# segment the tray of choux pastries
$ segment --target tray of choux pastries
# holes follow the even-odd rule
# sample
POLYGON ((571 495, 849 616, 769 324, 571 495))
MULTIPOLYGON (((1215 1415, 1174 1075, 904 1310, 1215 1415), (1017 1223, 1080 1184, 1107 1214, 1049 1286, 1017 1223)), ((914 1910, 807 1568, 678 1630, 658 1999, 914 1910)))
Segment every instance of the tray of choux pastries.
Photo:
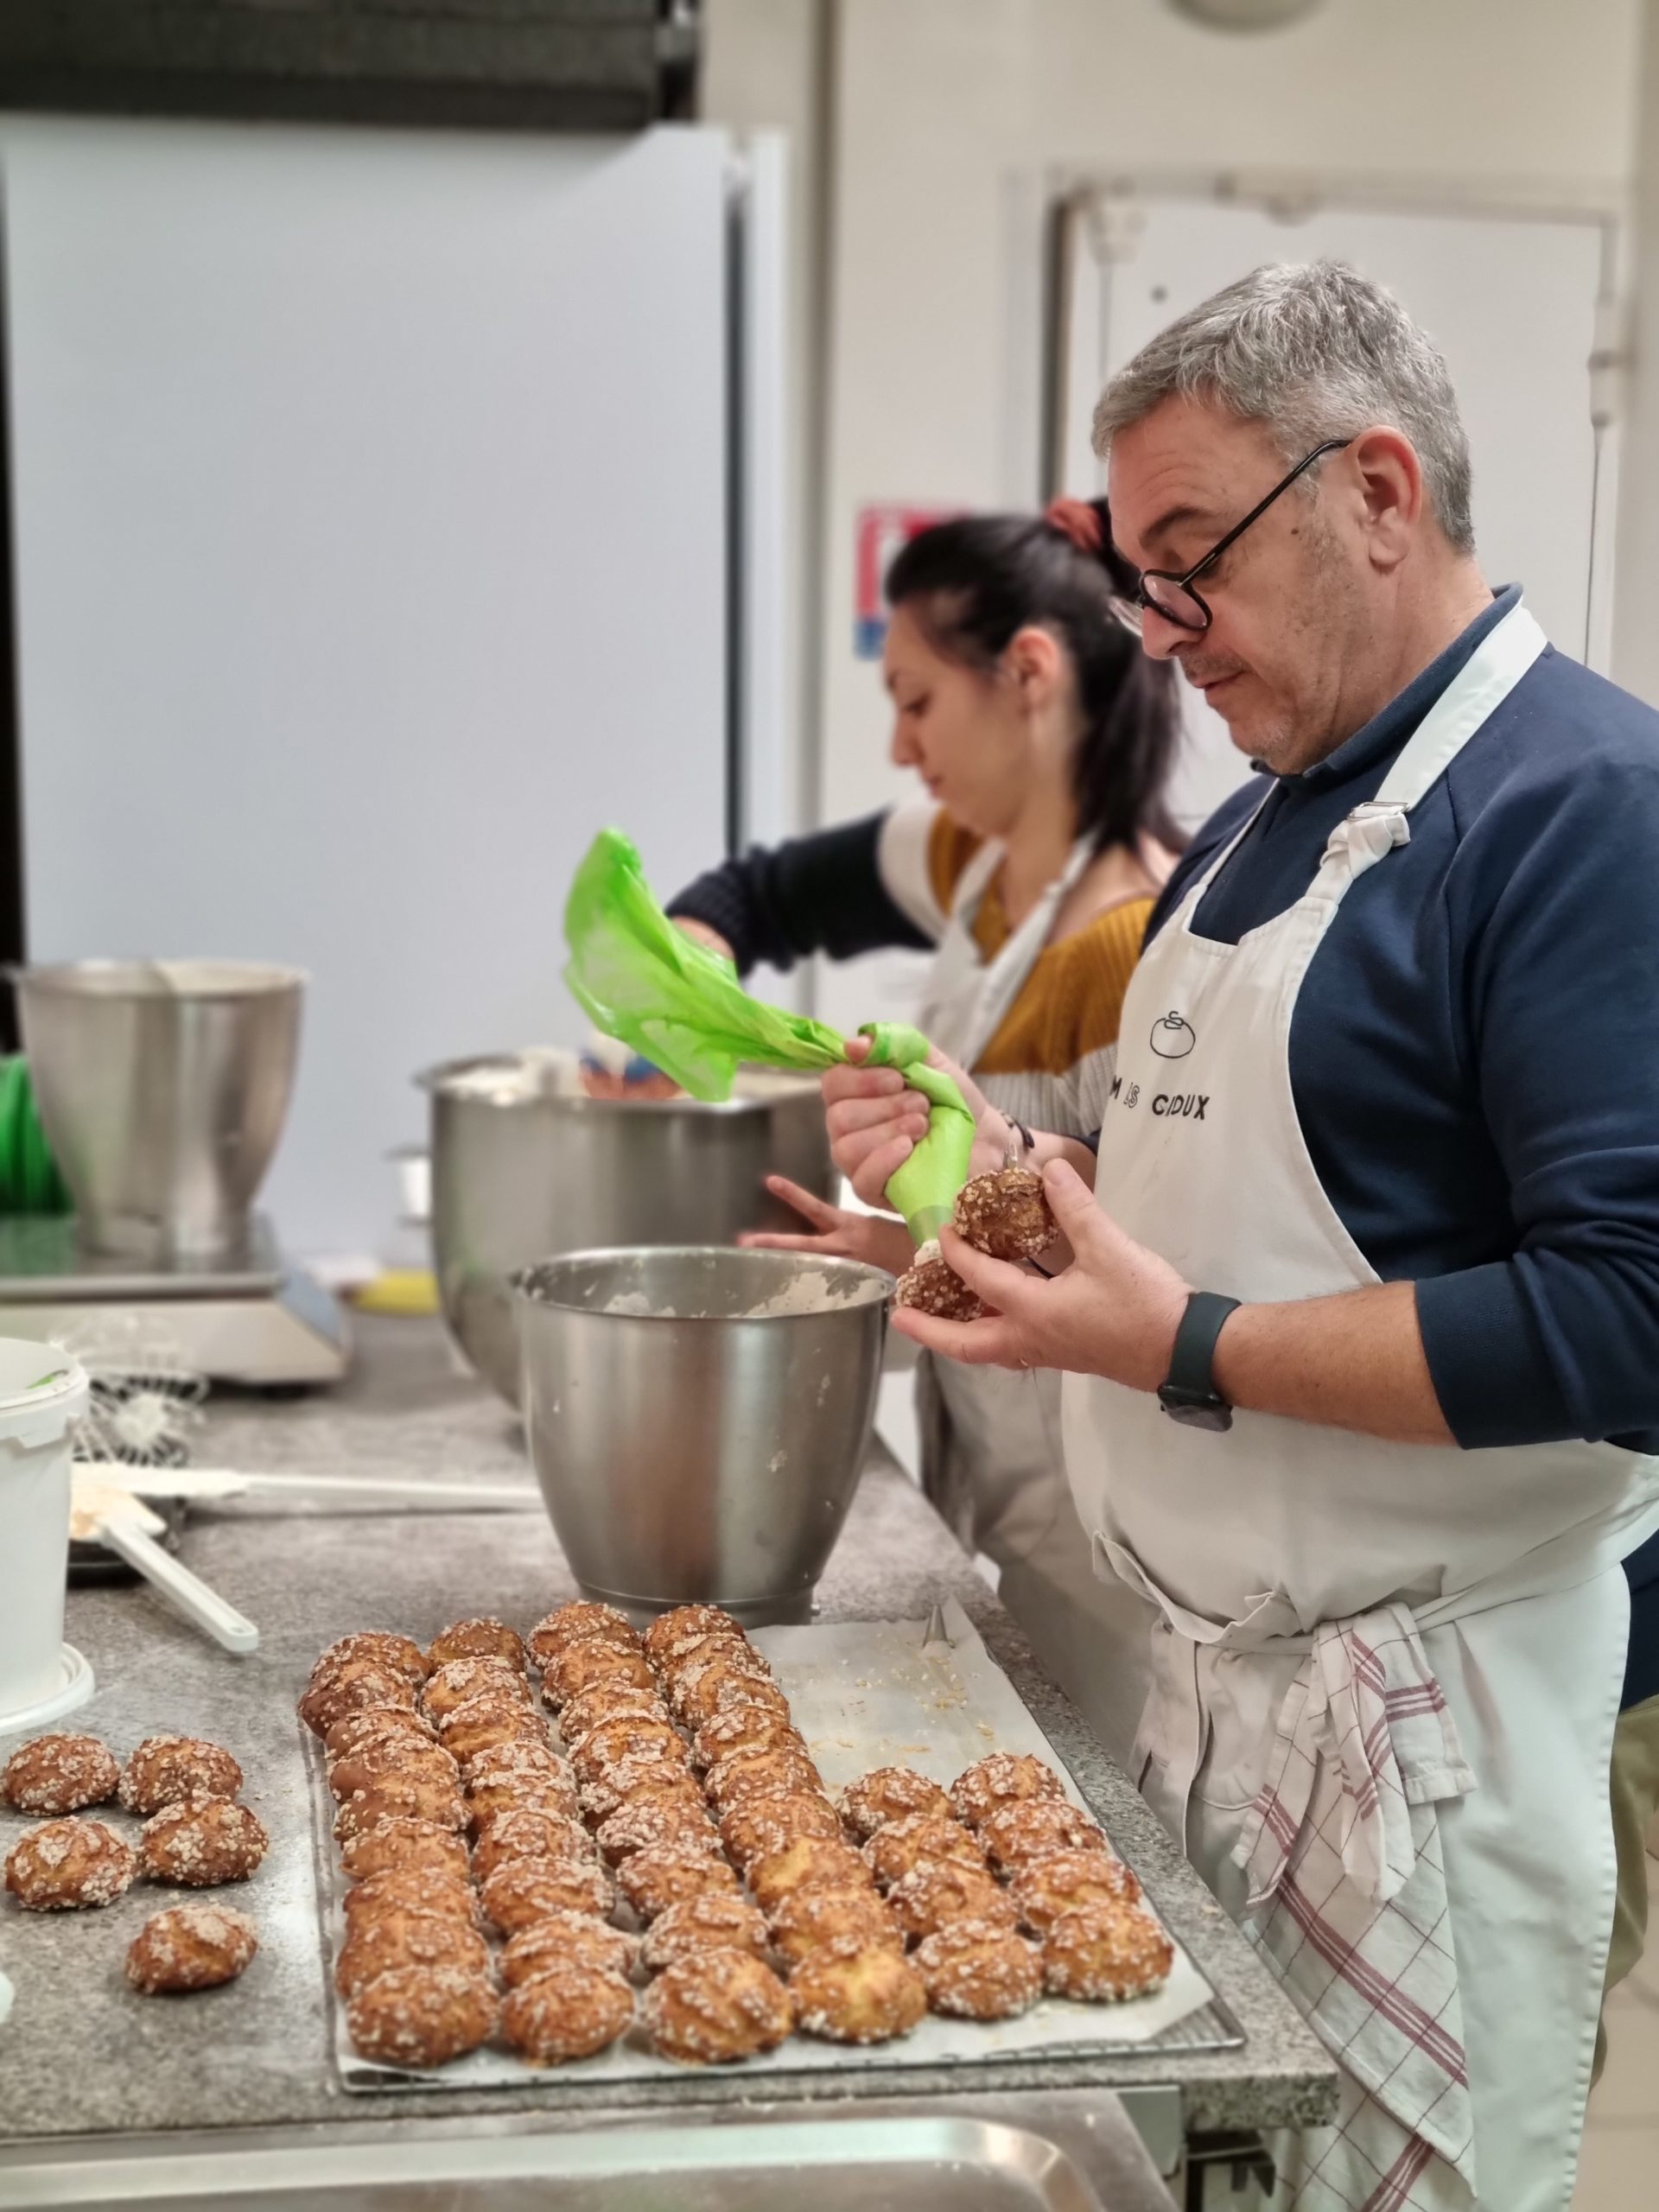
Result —
POLYGON ((298 1705, 308 1744, 337 2068, 347 2089, 467 2088, 645 2078, 709 2067, 772 2074, 962 2063, 1166 2044, 1214 2049, 1238 2039, 959 1606, 947 1606, 942 1637, 912 1621, 745 1630, 715 1605, 682 1605, 639 1630, 613 1608, 578 1599, 524 1630, 484 1617, 457 1621, 425 1645, 392 1630, 347 1634, 320 1656, 298 1705))

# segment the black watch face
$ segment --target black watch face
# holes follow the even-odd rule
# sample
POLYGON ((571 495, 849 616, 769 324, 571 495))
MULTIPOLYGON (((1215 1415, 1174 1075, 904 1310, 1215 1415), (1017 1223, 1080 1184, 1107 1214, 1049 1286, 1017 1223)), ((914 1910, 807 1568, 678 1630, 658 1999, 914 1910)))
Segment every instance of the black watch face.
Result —
POLYGON ((1224 1433, 1230 1429, 1232 1423, 1232 1408, 1219 1399, 1196 1400, 1160 1394, 1160 1402, 1170 1417, 1184 1426, 1212 1433, 1224 1433))

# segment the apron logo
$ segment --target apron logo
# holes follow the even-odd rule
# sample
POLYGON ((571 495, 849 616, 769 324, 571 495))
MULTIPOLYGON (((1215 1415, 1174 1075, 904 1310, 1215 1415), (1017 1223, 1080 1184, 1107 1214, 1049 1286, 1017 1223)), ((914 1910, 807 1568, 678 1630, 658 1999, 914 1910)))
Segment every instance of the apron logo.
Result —
POLYGON ((1151 1048, 1154 1054, 1166 1059, 1184 1058, 1194 1049, 1197 1041, 1195 1031, 1179 1014, 1172 1011, 1154 1023, 1150 1039, 1151 1048))

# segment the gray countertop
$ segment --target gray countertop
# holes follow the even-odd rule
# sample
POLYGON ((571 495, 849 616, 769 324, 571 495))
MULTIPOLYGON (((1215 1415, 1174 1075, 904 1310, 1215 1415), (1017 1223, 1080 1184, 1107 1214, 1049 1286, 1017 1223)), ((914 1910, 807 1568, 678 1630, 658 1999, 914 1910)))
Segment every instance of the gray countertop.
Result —
MULTIPOLYGON (((257 1916, 263 1949, 242 1981, 188 1999, 144 2000, 125 1988, 121 1965, 132 1933, 171 1896, 143 1884, 105 1911, 42 1916, 0 1906, 0 1963, 16 1987, 13 2016, 0 2033, 0 2139, 205 2126, 238 2127, 526 2108, 549 2126, 620 2111, 745 2099, 741 2075, 708 2074, 594 2092, 569 2078, 515 2092, 345 2098, 333 2076, 307 1786, 295 1703, 319 1649, 338 1634, 374 1625, 428 1639, 449 1619, 481 1611, 527 1626, 575 1587, 541 1513, 399 1513, 263 1508, 246 1501, 196 1513, 183 1538, 185 1560, 261 1626, 259 1652, 237 1660, 212 1645, 143 1587, 72 1591, 67 1634, 96 1669, 97 1696, 63 1726, 98 1732, 123 1756, 146 1733, 179 1730, 223 1740, 239 1758, 273 1847, 246 1890, 216 1893, 257 1916)), ((823 1618, 918 1618, 947 1594, 959 1599, 1177 1935, 1245 2032, 1241 2050, 1054 2058, 948 2069, 791 2079, 791 2094, 833 2096, 1178 2086, 1189 2131, 1318 2124, 1334 2110, 1335 2076, 1329 2062, 1117 1767, 1108 1758, 908 1478, 880 1452, 873 1459, 818 1593, 823 1618)), ((216 1399, 198 1461, 252 1469, 497 1478, 527 1473, 517 1432, 501 1407, 461 1372, 434 1323, 361 1319, 353 1375, 335 1392, 292 1402, 216 1399)), ((0 1851, 28 1823, 0 1813, 0 1851)))

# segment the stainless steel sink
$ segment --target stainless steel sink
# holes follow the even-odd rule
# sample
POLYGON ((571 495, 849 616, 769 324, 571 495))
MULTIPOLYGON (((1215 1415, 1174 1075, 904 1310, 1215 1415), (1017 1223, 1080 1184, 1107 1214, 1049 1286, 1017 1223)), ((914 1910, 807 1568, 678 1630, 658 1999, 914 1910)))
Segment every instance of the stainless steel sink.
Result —
POLYGON ((389 2133, 352 2127, 304 2131, 148 2139, 143 2145, 67 2145, 0 2152, 0 2207, 144 2205, 152 2212, 194 2212, 222 2205, 230 2212, 1168 2212, 1171 2201, 1137 2136, 1113 2098, 1093 2099, 1085 2129, 1047 2130, 982 2115, 919 2113, 876 2117, 847 2107, 832 2116, 640 2126, 620 2113, 611 2125, 552 2133, 444 2132, 404 2125, 389 2133), (1053 2133, 1077 2136, 1068 2148, 1053 2133))

